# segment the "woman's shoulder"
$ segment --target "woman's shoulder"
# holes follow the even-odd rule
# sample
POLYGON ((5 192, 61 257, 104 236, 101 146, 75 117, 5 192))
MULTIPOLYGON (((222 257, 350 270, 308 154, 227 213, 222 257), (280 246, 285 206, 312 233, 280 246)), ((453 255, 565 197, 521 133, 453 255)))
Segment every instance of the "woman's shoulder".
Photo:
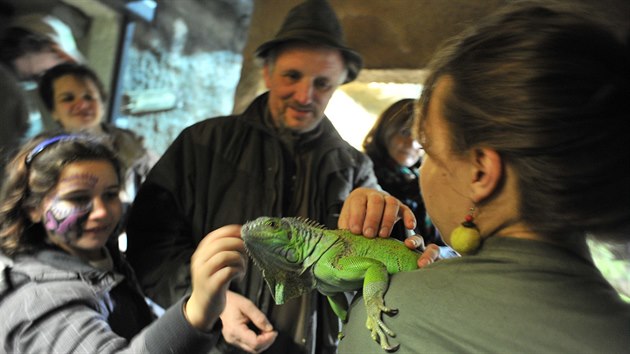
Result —
POLYGON ((144 149, 144 137, 138 134, 131 130, 124 128, 118 127, 112 124, 104 123, 102 126, 104 132, 111 138, 113 142, 116 147, 120 147, 121 145, 128 146, 133 146, 136 148, 140 148, 144 149))
POLYGON ((146 148, 143 136, 140 135, 131 130, 119 127, 109 124, 103 124, 103 130, 110 140, 114 148, 127 168, 128 167, 132 166, 140 161, 144 164, 151 166, 156 162, 158 158, 156 154, 146 148))

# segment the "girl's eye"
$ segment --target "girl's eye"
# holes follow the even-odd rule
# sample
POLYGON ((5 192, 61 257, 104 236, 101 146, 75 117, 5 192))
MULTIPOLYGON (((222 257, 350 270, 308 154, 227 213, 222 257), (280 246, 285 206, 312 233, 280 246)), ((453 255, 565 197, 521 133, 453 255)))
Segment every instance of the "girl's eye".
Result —
POLYGON ((72 196, 64 198, 66 199, 66 200, 76 204, 86 204, 90 202, 91 200, 92 199, 88 196, 72 196))
POLYGON ((110 191, 105 193, 104 198, 106 200, 114 200, 118 198, 119 198, 119 192, 117 191, 110 191))

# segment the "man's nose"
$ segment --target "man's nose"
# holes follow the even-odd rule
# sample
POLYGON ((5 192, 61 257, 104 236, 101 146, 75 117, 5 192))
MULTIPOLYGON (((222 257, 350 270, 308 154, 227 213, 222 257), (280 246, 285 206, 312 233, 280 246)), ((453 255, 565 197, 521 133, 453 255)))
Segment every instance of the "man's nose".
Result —
POLYGON ((310 104, 312 102, 313 90, 313 83, 309 81, 303 81, 297 85, 295 94, 294 95, 294 99, 299 103, 303 105, 310 104))

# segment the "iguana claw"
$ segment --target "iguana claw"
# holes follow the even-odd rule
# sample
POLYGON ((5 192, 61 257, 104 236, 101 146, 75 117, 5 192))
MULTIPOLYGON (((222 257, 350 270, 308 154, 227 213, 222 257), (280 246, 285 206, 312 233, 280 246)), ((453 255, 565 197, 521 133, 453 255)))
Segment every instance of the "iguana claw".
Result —
POLYGON ((377 303, 371 302, 366 304, 368 317, 367 315, 366 326, 368 330, 370 330, 372 339, 380 344, 383 349, 389 352, 393 352, 399 349, 399 344, 390 346, 388 337, 394 337, 397 335, 381 320, 381 313, 385 313, 389 315, 394 315, 398 313, 398 309, 385 307, 382 300, 377 303))

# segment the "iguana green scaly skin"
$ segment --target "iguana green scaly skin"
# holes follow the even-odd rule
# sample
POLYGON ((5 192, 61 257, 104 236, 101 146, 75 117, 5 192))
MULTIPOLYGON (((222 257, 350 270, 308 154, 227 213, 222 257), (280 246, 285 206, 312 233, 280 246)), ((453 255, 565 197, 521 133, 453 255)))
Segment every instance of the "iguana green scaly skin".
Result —
POLYGON ((346 322, 348 306, 344 292, 362 289, 368 318, 366 325, 373 339, 381 344, 382 348, 388 351, 396 351, 400 345, 389 345, 389 337, 395 337, 395 333, 390 330, 381 318, 381 313, 395 314, 398 310, 384 305, 384 296, 389 284, 389 274, 417 269, 417 260, 420 254, 409 249, 399 240, 378 238, 371 239, 343 230, 328 230, 314 222, 299 218, 281 218, 261 217, 242 226, 242 236, 246 249, 256 265, 260 267, 277 304, 282 304, 288 300, 316 289, 328 298, 333 310, 342 321, 346 322))

